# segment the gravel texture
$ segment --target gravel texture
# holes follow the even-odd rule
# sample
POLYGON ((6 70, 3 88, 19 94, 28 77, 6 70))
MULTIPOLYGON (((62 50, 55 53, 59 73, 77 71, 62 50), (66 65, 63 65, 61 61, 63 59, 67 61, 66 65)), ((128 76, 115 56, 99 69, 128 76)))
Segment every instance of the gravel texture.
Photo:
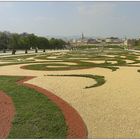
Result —
POLYGON ((140 79, 140 74, 136 71, 140 68, 134 67, 120 67, 120 69, 114 72, 108 69, 100 68, 95 68, 78 70, 62 71, 37 71, 21 69, 19 67, 23 65, 15 65, 11 66, 6 66, 0 67, 0 75, 16 75, 37 76, 37 77, 27 82, 41 87, 51 91, 66 101, 76 109, 80 114, 85 122, 87 126, 88 132, 88 138, 140 138, 140 85, 139 87, 140 79), (100 75, 105 76, 106 82, 105 84, 99 87, 88 89, 84 89, 85 85, 89 85, 93 84, 94 80, 92 79, 77 77, 55 77, 45 76, 48 74, 89 74, 100 75))

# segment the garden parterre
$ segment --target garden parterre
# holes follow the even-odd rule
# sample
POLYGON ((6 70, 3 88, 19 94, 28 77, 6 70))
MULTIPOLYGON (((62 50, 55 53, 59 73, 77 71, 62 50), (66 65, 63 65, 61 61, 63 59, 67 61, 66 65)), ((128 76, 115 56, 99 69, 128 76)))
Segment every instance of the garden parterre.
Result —
POLYGON ((140 115, 139 110, 140 105, 139 102, 140 97, 139 95, 140 87, 139 89, 140 74, 138 73, 140 65, 139 55, 122 49, 112 50, 105 48, 103 51, 95 49, 82 49, 70 51, 63 53, 49 53, 39 54, 32 56, 28 55, 23 56, 19 56, 1 58, 1 61, 10 61, 10 65, 6 63, 1 65, 0 70, 1 75, 6 75, 37 76, 37 77, 27 82, 32 84, 37 85, 51 91, 55 94, 63 99, 73 106, 79 113, 81 115, 87 126, 89 138, 139 138, 140 136, 138 131, 139 129, 139 119, 140 115), (79 75, 93 75, 104 76, 105 82, 98 87, 84 88, 96 84, 95 79, 91 79, 84 77, 76 76, 79 75), (22 60, 19 62, 16 60, 18 59, 22 60), (96 62, 101 62, 103 63, 93 63, 96 62), (32 59, 28 58, 32 57, 32 59), (37 58, 37 62, 35 61, 37 58), (22 67, 23 69, 19 68, 22 67))

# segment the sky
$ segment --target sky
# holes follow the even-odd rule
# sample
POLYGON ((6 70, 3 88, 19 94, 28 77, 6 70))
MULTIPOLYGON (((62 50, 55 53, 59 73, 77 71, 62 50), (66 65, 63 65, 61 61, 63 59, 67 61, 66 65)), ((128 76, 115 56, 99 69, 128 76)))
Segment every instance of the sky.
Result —
POLYGON ((111 36, 123 38, 126 37, 133 38, 140 37, 140 2, 86 2, 88 1, 82 2, 52 2, 44 2, 38 1, 40 2, 0 2, 0 31, 7 31, 21 33, 23 32, 34 33, 41 36, 70 36, 79 35, 83 32, 85 36, 102 37, 109 37, 111 36))

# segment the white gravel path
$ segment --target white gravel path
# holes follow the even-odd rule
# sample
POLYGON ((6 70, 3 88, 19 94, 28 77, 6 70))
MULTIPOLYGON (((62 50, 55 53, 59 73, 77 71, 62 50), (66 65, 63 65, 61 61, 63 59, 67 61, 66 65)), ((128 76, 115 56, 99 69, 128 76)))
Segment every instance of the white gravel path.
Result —
MULTIPOLYGON (((52 63, 57 64, 55 63, 60 64, 73 65, 77 65, 77 63, 71 62, 50 62, 50 64, 54 64, 52 63)), ((47 63, 49 63, 48 61, 47 63)))
POLYGON ((112 64, 117 64, 117 61, 113 61, 109 60, 110 61, 106 61, 112 64))
POLYGON ((140 56, 136 56, 138 57, 137 60, 140 60, 140 56))
POLYGON ((6 61, 7 62, 3 61, 0 61, 0 65, 1 64, 13 63, 14 62, 12 62, 8 61, 10 62, 6 61))
POLYGON ((126 63, 132 63, 136 61, 130 60, 125 59, 126 63))
MULTIPOLYGON (((87 61, 83 60, 82 62, 87 62, 99 64, 101 63, 105 63, 105 60, 88 60, 90 61, 86 60, 87 61)), ((113 61, 109 60, 107 62, 114 64, 117 64, 117 61, 113 61)))
POLYGON ((102 55, 104 56, 113 58, 117 55, 102 55))
POLYGON ((21 69, 18 67, 22 65, 4 66, 0 67, 0 75, 17 75, 38 76, 28 82, 39 86, 47 89, 53 92, 65 100, 73 106, 80 114, 84 120, 87 126, 88 130, 88 137, 91 138, 140 138, 140 85, 140 73, 137 72, 138 67, 122 67, 118 70, 112 73, 111 70, 102 68, 96 68, 79 70, 63 71, 34 71, 21 69), (90 74, 103 75, 107 81, 104 85, 99 87, 88 89, 84 89, 85 86, 88 86, 96 82, 94 80, 86 78, 74 77, 54 77, 44 76, 48 74, 90 74))
POLYGON ((84 58, 80 57, 82 58, 75 57, 71 57, 73 58, 67 58, 71 60, 75 60, 79 59, 77 60, 84 59, 89 59, 87 58, 82 57, 84 58))
POLYGON ((106 62, 103 60, 82 60, 82 62, 87 62, 94 63, 98 64, 106 62))
MULTIPOLYGON (((44 60, 49 62, 54 61, 59 61, 57 62, 61 61, 60 62, 64 60, 58 60, 54 59, 56 60, 44 60)), ((40 59, 37 60, 40 61, 40 59)))
POLYGON ((67 68, 69 66, 47 66, 45 67, 52 68, 67 68))
POLYGON ((55 56, 48 56, 50 57, 45 57, 48 58, 53 59, 57 59, 57 57, 55 56))

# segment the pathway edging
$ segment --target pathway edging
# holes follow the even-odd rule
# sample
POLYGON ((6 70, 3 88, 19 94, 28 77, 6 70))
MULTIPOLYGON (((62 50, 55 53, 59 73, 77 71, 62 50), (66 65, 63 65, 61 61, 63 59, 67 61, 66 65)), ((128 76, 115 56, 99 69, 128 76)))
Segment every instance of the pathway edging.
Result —
POLYGON ((12 122, 15 114, 15 108, 13 103, 11 97, 10 97, 5 93, 2 91, 0 91, 0 139, 4 139, 8 137, 10 130, 12 126, 12 122))
POLYGON ((72 139, 70 138, 83 139, 87 138, 88 133, 87 128, 83 120, 77 111, 65 101, 59 97, 55 95, 51 92, 47 90, 32 84, 26 83, 25 82, 34 78, 36 77, 34 76, 25 76, 25 78, 17 82, 18 83, 26 86, 30 88, 34 89, 39 92, 45 95, 57 105, 61 110, 65 118, 66 122, 68 126, 67 138, 72 139))

